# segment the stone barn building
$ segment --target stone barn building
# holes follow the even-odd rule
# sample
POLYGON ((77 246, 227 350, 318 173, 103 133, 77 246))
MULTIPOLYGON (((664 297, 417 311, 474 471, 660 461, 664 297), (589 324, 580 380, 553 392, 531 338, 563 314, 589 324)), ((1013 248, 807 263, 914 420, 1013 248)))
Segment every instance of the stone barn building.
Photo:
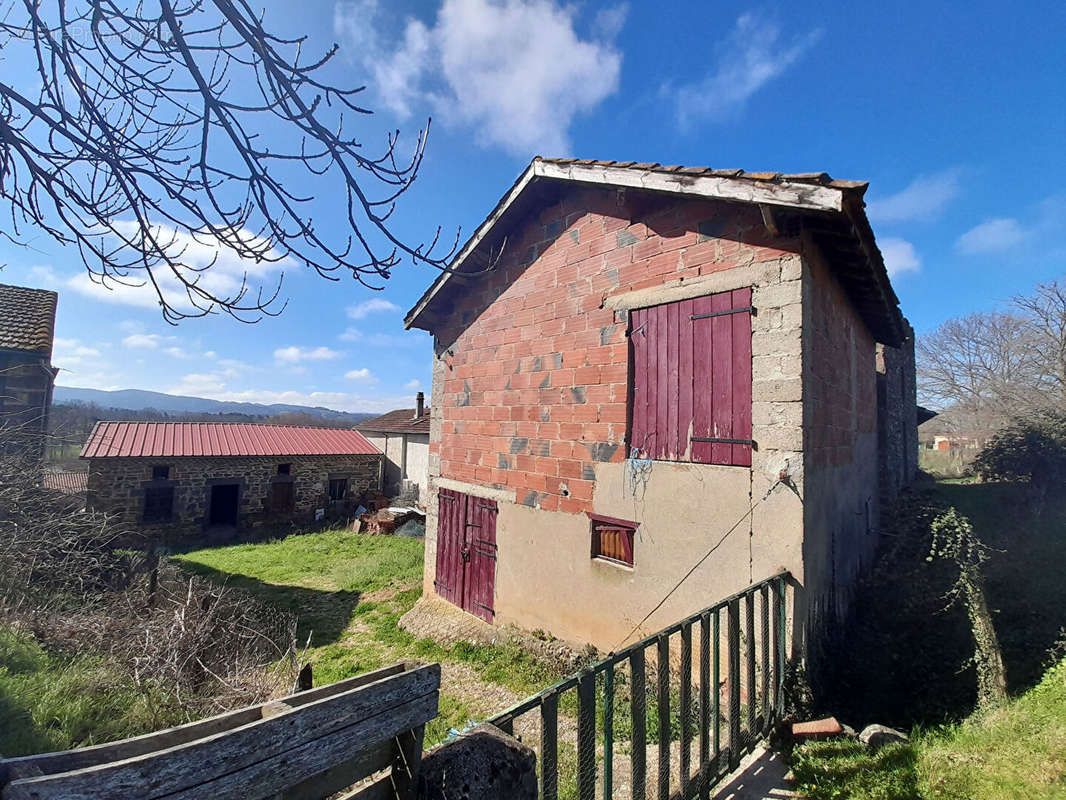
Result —
MULTIPOLYGON (((58 297, 55 292, 18 286, 0 285, 0 426, 14 428, 29 435, 33 452, 40 454, 43 447, 43 435, 47 430, 56 370, 51 364, 56 310, 58 297)), ((27 439, 12 440, 5 437, 8 444, 21 448, 27 439)))
POLYGON ((383 491, 390 496, 404 494, 417 495, 419 502, 424 504, 428 495, 428 467, 430 428, 430 414, 424 403, 424 394, 418 391, 414 408, 395 410, 354 426, 384 454, 384 470, 383 491))
POLYGON ((865 183, 834 180, 823 174, 781 175, 640 164, 536 158, 406 317, 406 326, 430 331, 435 340, 424 593, 439 596, 491 622, 512 623, 612 650, 786 568, 793 576, 797 642, 820 615, 842 611, 852 579, 877 546, 880 503, 912 478, 916 467, 913 342, 864 211, 865 183))
POLYGON ((97 422, 80 455, 88 462, 88 504, 95 509, 117 514, 123 522, 168 539, 192 538, 225 539, 237 531, 277 525, 306 524, 323 519, 342 519, 353 516, 363 492, 380 490, 382 475, 382 454, 356 430, 235 423, 107 422, 97 422))

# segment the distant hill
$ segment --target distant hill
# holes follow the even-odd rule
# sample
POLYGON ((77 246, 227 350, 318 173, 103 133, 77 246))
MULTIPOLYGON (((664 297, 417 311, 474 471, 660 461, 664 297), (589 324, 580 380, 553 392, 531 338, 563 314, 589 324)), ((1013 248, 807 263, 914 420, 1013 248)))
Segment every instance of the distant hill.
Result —
POLYGON ((104 408, 138 411, 151 409, 171 414, 241 414, 260 417, 276 416, 281 414, 304 413, 323 419, 353 425, 378 415, 371 413, 349 413, 326 408, 286 404, 264 404, 223 401, 134 389, 107 391, 95 389, 55 386, 53 400, 54 404, 92 404, 104 408))

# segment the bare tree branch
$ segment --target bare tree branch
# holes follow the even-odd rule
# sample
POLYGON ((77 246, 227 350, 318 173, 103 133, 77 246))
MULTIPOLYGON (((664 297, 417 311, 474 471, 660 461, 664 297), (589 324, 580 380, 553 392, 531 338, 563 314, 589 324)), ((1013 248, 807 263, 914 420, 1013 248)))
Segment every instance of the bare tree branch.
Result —
POLYGON ((232 286, 211 279, 219 257, 226 252, 253 265, 282 262, 307 267, 333 281, 346 272, 369 288, 379 288, 403 259, 444 269, 458 243, 458 234, 445 253, 438 227, 429 241, 412 246, 394 235, 388 223, 397 201, 414 183, 422 163, 428 130, 419 131, 407 154, 399 153, 399 132, 388 133, 381 153, 369 154, 344 124, 372 113, 357 101, 364 87, 340 89, 317 77, 338 47, 313 60, 303 58, 304 37, 284 38, 268 32, 246 0, 165 0, 128 7, 114 0, 84 0, 45 5, 31 0, 12 0, 0 10, 0 57, 5 66, 0 85, 0 194, 11 203, 0 234, 19 242, 39 228, 61 243, 77 247, 93 281, 106 285, 151 285, 169 322, 220 311, 248 321, 279 312, 280 283, 266 291, 250 288, 247 272, 232 286), (316 227, 308 206, 315 196, 343 201, 346 224, 337 230, 316 227), (39 84, 30 95, 16 87, 34 83, 18 70, 24 63, 39 84), (206 263, 191 256, 206 247, 218 254, 206 263))

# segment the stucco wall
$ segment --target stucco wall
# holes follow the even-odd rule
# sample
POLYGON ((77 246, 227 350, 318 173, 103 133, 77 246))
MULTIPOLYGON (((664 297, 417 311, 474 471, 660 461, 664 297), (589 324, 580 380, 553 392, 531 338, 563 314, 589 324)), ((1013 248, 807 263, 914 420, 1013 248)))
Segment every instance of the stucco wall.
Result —
MULTIPOLYGON (((456 323, 437 333, 431 418, 430 487, 440 478, 489 489, 499 499, 496 619, 612 649, 723 536, 724 542, 641 629, 646 633, 786 567, 802 582, 802 506, 796 493, 776 482, 784 470, 798 493, 803 493, 801 328, 802 274, 799 238, 770 238, 756 208, 695 200, 629 207, 611 191, 576 191, 511 235, 511 260, 505 255, 490 286, 466 285, 450 316, 456 323), (751 468, 653 462, 646 478, 636 479, 625 446, 629 384, 627 314, 631 309, 748 286, 753 287, 753 437, 758 444, 751 468), (633 569, 591 560, 588 510, 640 522, 633 569)), ((436 492, 428 501, 425 590, 432 593, 436 550, 436 492)))
POLYGON ((388 494, 400 494, 403 479, 414 482, 419 488, 419 502, 425 503, 428 496, 429 434, 412 434, 364 432, 365 437, 384 454, 385 460, 384 475, 384 491, 388 494), (406 462, 404 458, 404 449, 406 449, 406 462))
POLYGON ((876 547, 879 500, 875 342, 814 245, 808 243, 804 269, 804 392, 806 400, 803 430, 806 473, 804 500, 804 570, 810 620, 815 620, 827 610, 840 615, 847 603, 849 586, 863 563, 869 559, 876 547))
POLYGON ((94 508, 117 514, 122 522, 165 537, 196 537, 202 533, 209 508, 212 482, 234 479, 240 483, 238 528, 250 528, 292 521, 303 524, 313 521, 316 508, 330 509, 327 484, 331 477, 347 477, 349 481, 348 500, 342 507, 331 509, 334 515, 353 512, 359 495, 366 490, 378 488, 381 456, 374 455, 310 457, 177 458, 169 459, 115 458, 89 460, 88 499, 94 508), (175 486, 174 519, 167 523, 146 524, 142 522, 146 483, 152 482, 152 468, 156 465, 170 466, 168 482, 175 486), (279 479, 277 468, 279 463, 290 463, 296 509, 290 518, 279 519, 267 512, 272 482, 279 479))

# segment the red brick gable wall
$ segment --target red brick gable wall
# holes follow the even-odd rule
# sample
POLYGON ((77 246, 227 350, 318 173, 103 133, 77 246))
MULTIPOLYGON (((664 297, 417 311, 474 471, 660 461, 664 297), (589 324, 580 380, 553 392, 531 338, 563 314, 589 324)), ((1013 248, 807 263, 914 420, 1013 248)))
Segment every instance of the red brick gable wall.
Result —
POLYGON ((799 238, 770 237, 756 207, 720 202, 632 197, 619 203, 615 191, 595 188, 569 191, 562 202, 547 208, 512 233, 496 272, 472 280, 455 294, 451 325, 437 332, 445 351, 440 416, 440 441, 430 445, 439 455, 441 477, 515 490, 518 502, 548 510, 579 512, 592 510, 594 461, 622 461, 625 455, 629 371, 625 313, 604 307, 606 297, 799 253, 799 238))

